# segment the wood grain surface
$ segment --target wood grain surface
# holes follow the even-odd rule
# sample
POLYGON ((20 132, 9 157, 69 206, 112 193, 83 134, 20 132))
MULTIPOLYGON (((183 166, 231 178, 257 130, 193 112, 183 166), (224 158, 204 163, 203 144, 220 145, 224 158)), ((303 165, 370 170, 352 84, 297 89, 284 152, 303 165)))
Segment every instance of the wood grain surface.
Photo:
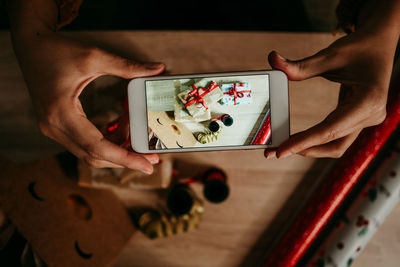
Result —
MULTIPOLYGON (((165 239, 149 240, 139 232, 135 233, 129 244, 115 261, 113 266, 252 266, 261 261, 276 236, 283 232, 284 227, 304 200, 321 174, 332 161, 328 159, 314 159, 295 156, 283 160, 265 159, 262 150, 249 151, 187 153, 174 155, 181 166, 202 165, 217 166, 227 171, 231 192, 227 202, 216 205, 206 202, 203 219, 198 230, 165 239)), ((161 61, 167 65, 167 72, 172 74, 251 70, 268 69, 267 53, 274 49, 291 59, 298 59, 310 55, 327 46, 335 39, 331 34, 298 33, 217 32, 124 31, 120 32, 72 32, 63 34, 94 44, 124 56, 140 61, 161 61)), ((63 150, 58 144, 42 136, 37 128, 28 93, 11 46, 9 32, 0 32, 0 154, 19 162, 31 160, 63 150)), ((306 81, 290 83, 291 132, 294 133, 307 128, 322 120, 337 105, 338 85, 320 78, 315 78, 306 81)), ((398 205, 353 265, 357 267, 398 266, 400 246, 400 229, 398 225, 400 210, 398 205)), ((123 95, 126 83, 117 78, 105 77, 96 80, 85 89, 84 108, 90 116, 107 108, 113 97, 123 95)), ((117 189, 115 191, 127 207, 133 208, 142 205, 154 206, 160 203, 160 197, 152 192, 117 189)), ((202 197, 201 186, 196 185, 195 190, 202 197)), ((196 168, 190 170, 195 173, 196 168)))

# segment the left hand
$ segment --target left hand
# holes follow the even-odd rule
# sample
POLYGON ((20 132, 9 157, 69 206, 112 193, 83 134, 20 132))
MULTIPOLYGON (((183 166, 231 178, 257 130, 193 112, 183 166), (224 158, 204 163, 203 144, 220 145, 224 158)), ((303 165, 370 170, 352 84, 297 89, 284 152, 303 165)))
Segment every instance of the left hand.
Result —
POLYGON ((129 128, 127 118, 120 125, 119 136, 104 136, 87 117, 81 104, 79 96, 89 83, 98 77, 104 75, 111 75, 127 79, 156 75, 162 73, 165 68, 165 64, 155 63, 138 63, 108 52, 104 50, 56 33, 50 32, 25 38, 25 42, 16 42, 15 47, 37 116, 39 127, 43 134, 58 142, 80 159, 84 161, 90 166, 98 168, 128 168, 138 170, 148 174, 153 172, 152 164, 156 164, 159 159, 158 154, 138 154, 119 146, 122 139, 126 140, 129 128))

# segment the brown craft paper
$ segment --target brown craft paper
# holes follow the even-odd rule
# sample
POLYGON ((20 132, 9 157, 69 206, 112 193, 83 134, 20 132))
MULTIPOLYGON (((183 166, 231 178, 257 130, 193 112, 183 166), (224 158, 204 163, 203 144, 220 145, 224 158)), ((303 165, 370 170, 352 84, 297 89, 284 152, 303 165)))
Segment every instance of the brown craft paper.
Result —
MULTIPOLYGON (((209 92, 202 98, 205 102, 204 104, 200 103, 194 103, 190 105, 185 108, 191 116, 198 119, 195 121, 202 121, 211 119, 209 118, 210 110, 204 106, 209 105, 218 101, 224 96, 224 94, 218 85, 216 88, 209 92), (207 117, 207 113, 209 117, 203 120, 200 120, 201 117, 207 117)), ((191 88, 178 93, 177 97, 182 104, 187 104, 187 99, 191 99, 188 97, 189 93, 193 91, 193 88, 191 88)), ((207 88, 200 86, 200 84, 204 84, 205 79, 203 79, 196 83, 195 82, 195 86, 198 90, 198 92, 201 96, 207 88)), ((209 87, 212 82, 207 82, 209 87)))
POLYGON ((167 148, 178 148, 193 147, 197 142, 192 132, 185 126, 181 123, 175 121, 170 118, 169 117, 166 112, 156 112, 148 110, 148 114, 149 126, 155 134, 162 142, 167 148))
POLYGON ((167 188, 171 183, 173 164, 172 159, 170 155, 160 155, 160 163, 155 165, 153 174, 149 175, 143 173, 139 171, 125 168, 113 169, 99 169, 88 166, 85 162, 81 161, 78 163, 79 177, 79 185, 86 186, 111 186, 152 189, 153 188, 167 188))
POLYGON ((134 229, 131 220, 122 204, 112 192, 102 189, 84 188, 77 186, 74 181, 66 177, 60 168, 58 162, 53 158, 47 158, 34 163, 18 166, 11 164, 4 164, 0 176, 0 199, 1 209, 6 213, 17 228, 48 265, 61 267, 66 266, 109 266, 132 236, 134 229))
POLYGON ((206 121, 211 119, 211 114, 210 109, 208 109, 204 112, 195 116, 190 115, 182 103, 176 101, 175 103, 174 110, 174 115, 175 121, 185 123, 189 122, 193 123, 194 122, 199 122, 206 121))

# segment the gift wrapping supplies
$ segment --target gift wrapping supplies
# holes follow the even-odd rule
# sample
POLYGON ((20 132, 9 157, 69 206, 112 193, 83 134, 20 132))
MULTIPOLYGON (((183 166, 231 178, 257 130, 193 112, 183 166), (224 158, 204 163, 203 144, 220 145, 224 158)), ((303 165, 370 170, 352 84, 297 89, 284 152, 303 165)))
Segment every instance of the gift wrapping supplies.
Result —
POLYGON ((368 182, 351 206, 346 212, 342 222, 332 232, 322 245, 321 245, 313 259, 306 265, 310 267, 314 266, 335 267, 348 267, 361 252, 378 228, 400 200, 400 138, 394 149, 392 149, 368 182))
POLYGON ((180 101, 176 102, 175 107, 175 120, 181 122, 202 122, 210 119, 211 115, 209 105, 220 100, 222 105, 231 105, 248 104, 252 103, 252 96, 249 83, 245 82, 241 83, 224 83, 219 85, 214 81, 211 82, 208 88, 201 88, 198 83, 192 85, 192 89, 185 90, 177 95, 177 96, 180 101))
POLYGON ((221 104, 224 105, 231 105, 248 104, 252 103, 252 97, 249 83, 245 82, 241 83, 229 83, 221 84, 220 86, 223 93, 224 94, 221 100, 221 104))
POLYGON ((328 175, 306 203, 304 207, 298 214, 288 230, 269 254, 263 264, 264 266, 283 267, 292 267, 296 265, 318 236, 352 189, 371 162, 396 128, 400 121, 400 81, 397 79, 397 83, 393 84, 389 92, 387 108, 387 115, 385 121, 379 125, 364 129, 356 140, 345 153, 336 163, 331 173, 328 175))
POLYGON ((260 127, 254 137, 251 143, 253 145, 259 145, 266 144, 269 142, 271 135, 271 119, 270 110, 268 110, 264 117, 260 127))
MULTIPOLYGON (((224 96, 220 88, 216 82, 212 81, 208 88, 199 88, 194 84, 192 84, 192 89, 185 90, 177 95, 180 100, 183 104, 189 114, 197 121, 202 121, 209 120, 211 117, 210 112, 209 105, 220 100, 224 96)), ((179 110, 175 112, 175 113, 179 113, 179 110)))

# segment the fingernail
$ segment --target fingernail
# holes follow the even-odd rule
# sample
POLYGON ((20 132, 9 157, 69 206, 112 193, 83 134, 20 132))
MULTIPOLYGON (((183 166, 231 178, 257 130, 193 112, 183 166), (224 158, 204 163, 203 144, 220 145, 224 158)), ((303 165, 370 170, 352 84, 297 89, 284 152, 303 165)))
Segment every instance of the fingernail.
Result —
POLYGON ((278 155, 277 153, 277 158, 279 159, 283 159, 289 157, 291 154, 292 156, 292 153, 288 151, 289 152, 284 152, 278 155))
POLYGON ((143 170, 144 173, 149 174, 149 175, 153 173, 153 168, 147 168, 143 170))
POLYGON ((146 62, 145 67, 150 70, 158 69, 164 66, 164 64, 162 63, 147 63, 146 62))
POLYGON ((150 158, 149 160, 151 164, 158 164, 159 162, 159 158, 150 158))
POLYGON ((277 55, 281 60, 286 62, 288 60, 282 56, 278 53, 276 53, 277 55))
POLYGON ((272 158, 276 156, 275 151, 268 151, 270 152, 265 152, 264 155, 266 158, 267 159, 268 159, 272 158))

